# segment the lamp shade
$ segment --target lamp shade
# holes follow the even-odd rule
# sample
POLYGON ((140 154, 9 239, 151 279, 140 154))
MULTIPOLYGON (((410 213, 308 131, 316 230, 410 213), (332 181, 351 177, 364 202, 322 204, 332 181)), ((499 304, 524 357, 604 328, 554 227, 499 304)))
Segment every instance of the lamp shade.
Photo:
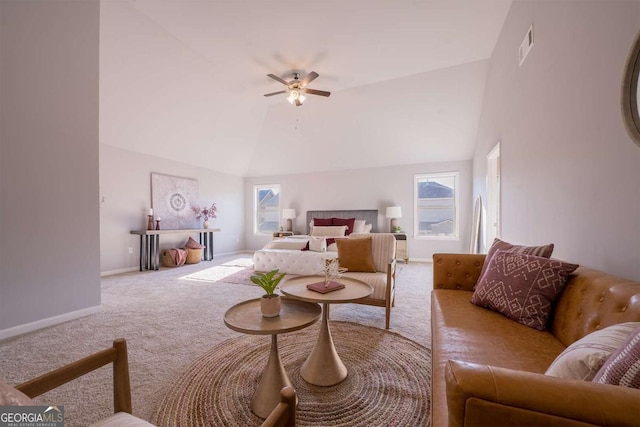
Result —
POLYGON ((283 219, 292 219, 296 218, 296 211, 293 209, 283 209, 282 214, 283 219))
POLYGON ((386 208, 386 218, 401 218, 402 216, 401 206, 392 206, 386 208))

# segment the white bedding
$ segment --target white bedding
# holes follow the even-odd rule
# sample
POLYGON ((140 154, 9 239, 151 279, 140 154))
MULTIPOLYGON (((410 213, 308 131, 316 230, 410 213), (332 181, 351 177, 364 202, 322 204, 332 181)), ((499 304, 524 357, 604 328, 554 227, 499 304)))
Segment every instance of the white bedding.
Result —
POLYGON ((255 270, 262 272, 278 269, 281 273, 300 275, 312 275, 319 274, 323 271, 325 260, 337 257, 337 245, 333 243, 327 247, 327 251, 322 251, 302 250, 313 237, 311 236, 296 235, 268 242, 263 249, 256 251, 253 257, 255 270))

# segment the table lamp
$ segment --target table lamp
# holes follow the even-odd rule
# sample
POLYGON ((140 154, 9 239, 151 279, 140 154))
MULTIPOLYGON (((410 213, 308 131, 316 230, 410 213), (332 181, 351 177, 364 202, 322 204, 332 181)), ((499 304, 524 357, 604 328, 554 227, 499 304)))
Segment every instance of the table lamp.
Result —
POLYGON ((283 209, 282 217, 287 220, 287 224, 286 231, 292 231, 292 220, 297 217, 296 216, 296 211, 293 209, 283 209))
POLYGON ((390 231, 391 233, 395 232, 395 230, 397 226, 397 218, 401 218, 402 216, 401 206, 392 206, 386 208, 386 218, 390 218, 390 231))

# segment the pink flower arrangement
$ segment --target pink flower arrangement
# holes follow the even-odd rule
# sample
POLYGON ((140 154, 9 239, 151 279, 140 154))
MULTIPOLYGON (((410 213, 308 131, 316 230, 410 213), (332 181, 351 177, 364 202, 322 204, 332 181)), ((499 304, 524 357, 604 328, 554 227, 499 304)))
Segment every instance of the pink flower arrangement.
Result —
POLYGON ((191 207, 192 211, 196 214, 196 219, 198 220, 202 218, 206 221, 210 218, 215 218, 217 217, 216 212, 217 212, 217 208, 215 203, 213 203, 210 207, 200 208, 196 206, 191 207))

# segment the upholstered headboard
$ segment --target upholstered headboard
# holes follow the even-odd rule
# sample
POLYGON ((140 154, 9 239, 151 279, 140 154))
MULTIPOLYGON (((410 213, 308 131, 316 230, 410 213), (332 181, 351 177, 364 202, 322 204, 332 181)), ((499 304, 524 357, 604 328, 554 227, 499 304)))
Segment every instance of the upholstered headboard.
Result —
POLYGON ((323 210, 321 211, 307 211, 306 222, 307 234, 310 234, 311 230, 309 225, 313 218, 354 218, 360 220, 365 220, 367 223, 372 225, 371 233, 378 232, 377 228, 378 222, 378 210, 323 210))

